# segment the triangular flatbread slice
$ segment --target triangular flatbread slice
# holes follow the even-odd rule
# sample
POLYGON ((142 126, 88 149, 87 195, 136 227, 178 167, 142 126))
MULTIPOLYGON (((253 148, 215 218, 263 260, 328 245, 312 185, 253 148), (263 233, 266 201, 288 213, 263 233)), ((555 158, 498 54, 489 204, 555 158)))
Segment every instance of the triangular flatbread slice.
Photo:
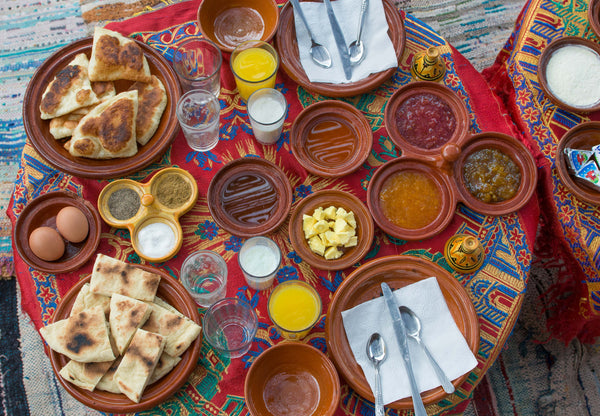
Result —
POLYGON ((148 304, 142 301, 116 293, 111 297, 110 308, 110 314, 109 321, 111 332, 117 348, 120 354, 124 353, 137 329, 141 327, 149 317, 152 310, 148 304))
POLYGON ((110 310, 110 304, 111 298, 107 296, 91 293, 89 283, 85 283, 81 288, 79 292, 76 297, 72 307, 70 315, 76 314, 99 305, 102 307, 105 314, 108 314, 110 310))
POLYGON ((163 377, 167 374, 181 361, 181 357, 173 357, 163 351, 161 355, 153 373, 148 382, 148 386, 149 385, 157 381, 163 377))
POLYGON ((96 387, 97 390, 107 391, 113 393, 120 394, 121 392, 118 385, 114 379, 114 375, 117 369, 120 364, 123 357, 121 356, 114 361, 110 367, 102 377, 97 384, 96 387))
POLYGON ((112 361, 100 362, 82 363, 71 359, 59 372, 64 379, 86 390, 93 391, 101 379, 111 366, 113 363, 112 361))
POLYGON ((166 91, 162 83, 156 76, 152 76, 152 80, 148 83, 136 82, 129 89, 138 91, 138 111, 136 121, 136 140, 141 145, 145 145, 153 136, 158 126, 167 103, 167 96, 166 91))
POLYGON ((138 404, 145 388, 156 366, 165 346, 165 341, 163 337, 157 334, 138 329, 135 334, 121 362, 114 375, 114 379, 122 393, 138 404))
POLYGON ((88 67, 89 61, 87 57, 84 53, 80 53, 63 69, 57 73, 55 77, 48 85, 42 97, 40 105, 41 119, 49 119, 69 113, 79 108, 91 105, 100 101, 92 89, 88 75, 88 67))
POLYGON ((135 125, 138 109, 137 90, 121 93, 100 103, 85 116, 81 120, 73 132, 72 138, 64 145, 71 155, 96 159, 106 159, 128 157, 137 154, 137 146, 135 134, 135 125))
POLYGON ((96 293, 108 296, 111 296, 116 293, 140 300, 153 302, 161 279, 160 275, 146 271, 133 265, 99 253, 96 258, 94 265, 90 282, 90 289, 92 293, 96 293))
POLYGON ((151 76, 149 66, 141 48, 135 40, 126 37, 117 32, 111 31, 100 27, 96 27, 94 33, 92 52, 88 69, 90 80, 95 81, 112 81, 122 79, 145 82, 149 82, 151 76))
POLYGON ((104 311, 101 306, 96 306, 44 327, 40 328, 40 333, 51 349, 66 356, 71 359, 81 362, 94 362, 111 361, 116 358, 111 345, 109 337, 109 330, 104 311))

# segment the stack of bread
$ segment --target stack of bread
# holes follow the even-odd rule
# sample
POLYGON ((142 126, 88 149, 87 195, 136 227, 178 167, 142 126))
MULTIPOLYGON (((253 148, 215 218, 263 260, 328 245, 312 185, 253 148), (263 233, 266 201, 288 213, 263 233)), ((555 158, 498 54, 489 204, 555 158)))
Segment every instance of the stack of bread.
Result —
POLYGON ((49 121, 49 131, 56 140, 71 137, 64 145, 71 155, 96 159, 106 159, 128 157, 135 155, 138 151, 138 145, 143 146, 152 138, 158 126, 167 103, 167 95, 164 86, 157 76, 152 75, 146 58, 141 48, 133 39, 127 38, 116 32, 97 27, 93 38, 91 58, 84 53, 78 54, 66 67, 59 71, 46 88, 40 103, 41 118, 49 121), (118 93, 114 82, 120 80, 128 81, 129 87, 124 91, 118 93))
POLYGON ((41 328, 40 333, 51 349, 66 356, 71 360, 60 371, 60 375, 68 381, 84 389, 92 391, 96 389, 125 395, 138 404, 146 386, 160 379, 176 366, 184 352, 200 334, 201 327, 156 295, 160 282, 160 276, 107 256, 98 253, 89 283, 83 285, 75 300, 69 317, 41 328))

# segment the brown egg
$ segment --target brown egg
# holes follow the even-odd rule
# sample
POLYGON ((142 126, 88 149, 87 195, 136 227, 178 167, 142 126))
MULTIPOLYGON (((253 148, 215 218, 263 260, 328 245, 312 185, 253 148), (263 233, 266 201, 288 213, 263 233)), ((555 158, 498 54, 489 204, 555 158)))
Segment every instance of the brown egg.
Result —
POLYGON ((87 237, 89 229, 88 221, 84 213, 76 207, 68 206, 61 209, 58 213, 56 219, 56 226, 60 234, 66 239, 71 242, 76 243, 83 241, 87 237))
POLYGON ((53 261, 60 259, 64 253, 65 249, 65 244, 60 234, 52 228, 48 227, 38 227, 29 235, 29 245, 33 253, 42 260, 53 261))

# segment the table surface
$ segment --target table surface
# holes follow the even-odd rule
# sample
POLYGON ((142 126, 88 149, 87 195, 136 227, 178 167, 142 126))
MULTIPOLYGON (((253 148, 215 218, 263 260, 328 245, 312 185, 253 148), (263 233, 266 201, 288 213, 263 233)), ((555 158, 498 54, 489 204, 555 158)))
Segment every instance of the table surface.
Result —
MULTIPOLYGON (((364 200, 369 179, 380 165, 401 155, 387 134, 383 120, 383 110, 387 100, 398 87, 411 81, 409 66, 415 53, 429 46, 439 46, 447 68, 444 83, 459 94, 470 112, 470 133, 493 131, 516 135, 508 116, 479 73, 441 37, 417 19, 407 15, 405 21, 407 43, 396 73, 380 87, 360 96, 342 99, 358 108, 369 119, 373 132, 373 149, 366 163, 357 172, 338 179, 328 179, 311 175, 298 164, 291 152, 289 134, 293 119, 306 105, 327 99, 297 86, 281 69, 278 74, 276 87, 286 95, 289 110, 282 137, 274 146, 262 146, 253 138, 245 106, 237 94, 226 54, 222 71, 220 144, 210 152, 200 153, 190 150, 181 133, 161 160, 128 177, 138 181, 146 181, 156 170, 168 166, 177 166, 187 170, 195 177, 199 187, 199 201, 181 220, 184 236, 183 248, 175 258, 157 266, 177 278, 185 255, 198 249, 211 249, 221 254, 227 261, 229 270, 228 296, 236 296, 250 302, 259 316, 259 329, 250 352, 241 358, 232 360, 215 354, 205 342, 198 365, 183 388, 151 413, 166 414, 177 408, 192 410, 202 408, 228 415, 244 414, 243 381, 251 363, 263 350, 282 341, 266 313, 266 301, 270 291, 257 292, 245 284, 236 258, 243 239, 220 229, 210 215, 206 200, 206 192, 211 179, 221 166, 240 157, 262 157, 275 163, 283 169, 293 189, 294 207, 303 197, 321 189, 340 189, 350 192, 364 200)), ((448 228, 438 236, 424 241, 408 242, 395 239, 377 229, 371 249, 363 261, 345 270, 328 272, 310 267, 293 250, 287 234, 287 222, 270 235, 282 248, 284 260, 276 278, 278 283, 292 279, 305 280, 317 288, 323 301, 323 314, 317 325, 303 341, 326 352, 324 325, 327 307, 339 283, 358 266, 372 259, 395 254, 406 254, 426 259, 451 271, 442 254, 444 243, 455 233, 466 233, 476 236, 484 245, 486 257, 482 268, 475 273, 455 276, 465 288, 477 311, 480 329, 480 345, 476 355, 478 365, 454 394, 428 407, 429 414, 453 413, 463 410, 473 390, 500 352, 515 323, 527 284, 539 214, 536 196, 520 212, 498 217, 482 215, 459 204, 448 228)), ((69 176, 51 167, 26 143, 9 213, 13 223, 28 202, 41 194, 58 189, 69 190, 96 204, 99 192, 109 182, 88 180, 69 176)), ((184 38, 199 35, 195 19, 198 2, 192 1, 179 4, 107 27, 149 44, 170 60, 174 46, 184 38)), ((15 268, 23 296, 23 306, 38 328, 47 323, 68 289, 91 271, 92 261, 73 273, 50 275, 31 269, 15 254, 15 268)), ((132 249, 128 231, 103 225, 99 252, 133 263, 145 263, 132 249)), ((353 392, 342 380, 342 399, 336 415, 371 413, 373 405, 353 392)))

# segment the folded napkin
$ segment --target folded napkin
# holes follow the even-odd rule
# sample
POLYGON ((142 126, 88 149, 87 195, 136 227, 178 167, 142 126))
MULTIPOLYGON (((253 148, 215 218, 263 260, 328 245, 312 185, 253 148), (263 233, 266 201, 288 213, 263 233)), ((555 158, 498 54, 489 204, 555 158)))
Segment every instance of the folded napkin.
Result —
MULTIPOLYGON (((381 0, 370 0, 365 16, 361 38, 364 48, 365 58, 360 64, 352 66, 352 75, 351 80, 346 80, 341 60, 324 3, 320 2, 304 2, 300 3, 316 42, 323 44, 329 51, 332 58, 332 66, 328 68, 323 68, 315 64, 309 53, 311 44, 309 34, 297 13, 294 13, 297 41, 301 64, 311 82, 344 83, 359 81, 373 73, 377 73, 390 68, 398 66, 393 44, 387 33, 388 27, 383 5, 381 0)), ((357 38, 361 0, 334 0, 331 4, 343 33, 347 47, 357 38)))
MULTIPOLYGON (((477 361, 451 315, 439 286, 436 277, 431 277, 392 292, 401 306, 405 305, 412 309, 421 320, 422 327, 421 338, 451 381, 471 370, 477 365, 477 361)), ((380 368, 383 392, 383 400, 385 404, 410 396, 410 389, 408 377, 392 325, 392 321, 383 297, 379 297, 342 312, 343 323, 354 357, 363 370, 370 387, 374 392, 375 380, 375 370, 366 353, 366 346, 371 334, 378 331, 385 341, 387 355, 380 368)), ((425 354, 415 340, 409 337, 408 343, 417 385, 422 392, 441 385, 425 354)))

